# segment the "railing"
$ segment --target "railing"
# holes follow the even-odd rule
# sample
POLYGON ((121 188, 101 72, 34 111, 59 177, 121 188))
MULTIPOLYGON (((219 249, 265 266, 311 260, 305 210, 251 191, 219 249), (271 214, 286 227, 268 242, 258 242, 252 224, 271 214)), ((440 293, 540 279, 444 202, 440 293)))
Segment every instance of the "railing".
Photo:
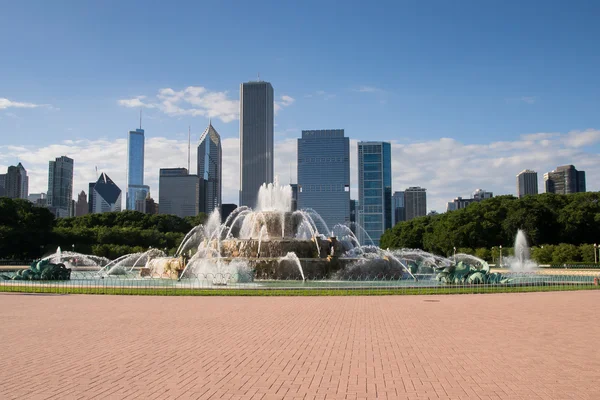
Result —
POLYGON ((224 273, 196 274, 188 274, 180 280, 154 277, 140 277, 137 271, 123 275, 103 276, 96 271, 72 270, 70 280, 56 281, 12 280, 15 272, 0 272, 0 291, 67 294, 128 294, 151 295, 343 295, 347 294, 366 295, 379 295, 394 294, 401 295, 426 294, 494 293, 599 289, 600 274, 568 274, 552 275, 531 273, 519 274, 507 273, 503 275, 510 280, 506 283, 492 284, 442 284, 436 281, 434 275, 419 275, 416 280, 380 275, 356 275, 344 280, 336 280, 325 277, 312 277, 306 280, 296 279, 265 280, 253 279, 251 274, 228 274, 224 273))

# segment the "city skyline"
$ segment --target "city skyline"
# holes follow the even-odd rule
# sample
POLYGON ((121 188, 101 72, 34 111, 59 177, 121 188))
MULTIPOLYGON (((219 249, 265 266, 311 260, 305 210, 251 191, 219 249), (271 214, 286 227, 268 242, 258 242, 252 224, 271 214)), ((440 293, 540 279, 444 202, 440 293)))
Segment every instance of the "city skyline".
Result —
POLYGON ((599 57, 594 39, 600 28, 593 21, 599 5, 545 4, 542 16, 537 6, 505 3, 494 8, 481 4, 390 5, 384 8, 362 7, 362 16, 355 13, 356 3, 337 8, 330 4, 319 4, 319 14, 310 12, 317 3, 294 7, 294 20, 290 21, 291 4, 185 5, 177 26, 163 18, 176 12, 174 6, 142 6, 133 2, 119 6, 119 12, 106 16, 99 4, 50 5, 40 1, 31 14, 17 5, 7 5, 0 16, 0 31, 7 38, 20 31, 17 39, 7 42, 4 55, 11 61, 0 66, 0 75, 11 78, 0 81, 0 171, 22 160, 30 177, 30 192, 45 192, 46 161, 65 154, 76 160, 74 193, 87 189, 87 183, 96 179, 95 166, 109 174, 120 187, 126 188, 126 145, 123 132, 137 125, 140 107, 144 109, 146 137, 146 181, 154 198, 158 197, 158 169, 187 166, 187 127, 204 128, 211 117, 223 140, 223 203, 238 203, 239 161, 239 83, 259 78, 272 82, 275 87, 275 172, 282 182, 289 182, 290 159, 296 159, 295 142, 304 128, 343 126, 351 144, 351 198, 357 199, 356 143, 361 140, 389 141, 392 145, 394 191, 417 185, 428 188, 428 210, 444 211, 446 201, 459 196, 467 197, 474 187, 484 187, 498 194, 516 194, 514 176, 524 168, 539 171, 538 187, 543 187, 542 174, 558 165, 575 164, 587 173, 587 190, 600 189, 600 123, 597 73, 592 69, 599 57), (205 43, 199 52, 196 37, 210 29, 221 32, 219 39, 205 43), (199 12, 225 16, 200 25, 190 23, 199 12), (355 30, 365 17, 380 21, 374 30, 355 30), (271 22, 262 27, 250 22, 264 16, 271 22), (553 28, 558 20, 563 28, 560 32, 553 28), (207 54, 219 62, 204 62, 207 54), (99 26, 98 30, 85 30, 85 26, 99 26), (19 21, 28 20, 26 32, 19 21), (98 24, 101 13, 105 24, 98 24))

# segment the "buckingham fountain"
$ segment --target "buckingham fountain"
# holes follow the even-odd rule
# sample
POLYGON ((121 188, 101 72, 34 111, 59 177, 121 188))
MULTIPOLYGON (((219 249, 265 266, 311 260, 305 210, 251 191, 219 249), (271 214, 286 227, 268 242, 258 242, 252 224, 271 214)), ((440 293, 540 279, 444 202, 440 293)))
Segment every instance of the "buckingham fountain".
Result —
POLYGON ((292 188, 286 185, 281 186, 276 182, 262 185, 258 192, 256 210, 243 206, 236 208, 223 222, 217 209, 210 215, 205 223, 195 227, 186 234, 174 255, 170 257, 160 250, 151 248, 145 252, 128 254, 111 261, 98 257, 71 252, 57 252, 32 265, 28 270, 0 275, 1 279, 18 280, 69 280, 76 281, 103 280, 104 285, 116 284, 121 285, 150 280, 158 285, 196 284, 216 286, 235 284, 261 285, 270 282, 338 282, 347 284, 352 281, 393 281, 400 285, 504 284, 515 282, 515 273, 533 272, 538 266, 529 259, 529 251, 524 233, 519 231, 515 243, 515 257, 506 259, 512 272, 508 274, 491 271, 490 266, 483 260, 467 254, 457 254, 447 258, 416 249, 382 249, 371 244, 361 244, 354 232, 362 227, 339 224, 330 229, 317 212, 310 209, 292 211, 292 188))

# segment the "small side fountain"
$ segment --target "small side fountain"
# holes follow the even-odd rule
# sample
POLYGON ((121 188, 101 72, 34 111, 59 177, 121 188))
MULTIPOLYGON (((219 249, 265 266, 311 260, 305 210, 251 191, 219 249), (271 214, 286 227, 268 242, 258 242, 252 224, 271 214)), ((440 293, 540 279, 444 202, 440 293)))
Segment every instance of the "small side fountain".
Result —
POLYGON ((504 262, 508 265, 511 272, 524 272, 522 273, 532 272, 538 269, 538 264, 534 261, 530 259, 530 251, 525 233, 523 230, 518 230, 514 244, 514 256, 508 257, 504 257, 504 262))

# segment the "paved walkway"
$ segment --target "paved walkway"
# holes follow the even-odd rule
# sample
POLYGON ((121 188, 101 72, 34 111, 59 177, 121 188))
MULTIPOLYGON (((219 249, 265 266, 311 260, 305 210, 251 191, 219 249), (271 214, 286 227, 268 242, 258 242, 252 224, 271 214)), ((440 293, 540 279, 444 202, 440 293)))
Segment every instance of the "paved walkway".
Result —
POLYGON ((46 398, 151 399, 279 399, 375 399, 600 399, 600 291, 482 295, 359 297, 192 297, 0 295, 0 399, 46 398))

